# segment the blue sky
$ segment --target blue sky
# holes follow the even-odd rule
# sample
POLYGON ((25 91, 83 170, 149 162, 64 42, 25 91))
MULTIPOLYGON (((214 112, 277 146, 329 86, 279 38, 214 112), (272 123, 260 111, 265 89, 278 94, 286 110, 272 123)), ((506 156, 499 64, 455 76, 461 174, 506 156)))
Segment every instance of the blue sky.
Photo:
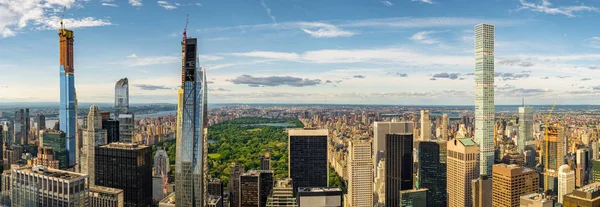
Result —
POLYGON ((473 27, 481 22, 495 24, 496 104, 519 104, 522 96, 531 104, 550 104, 557 100, 562 104, 598 104, 600 91, 600 29, 597 25, 600 18, 600 1, 516 0, 487 0, 483 1, 451 0, 391 0, 387 1, 307 0, 169 0, 161 1, 139 0, 0 0, 0 102, 18 102, 58 101, 59 92, 58 39, 56 32, 63 6, 67 7, 65 18, 66 27, 75 31, 75 68, 77 93, 80 102, 113 102, 114 82, 127 76, 131 83, 131 103, 176 102, 176 89, 180 83, 181 40, 186 14, 190 15, 188 36, 199 38, 200 64, 208 69, 209 101, 213 103, 344 103, 367 104, 472 104, 474 100, 474 72, 473 27))

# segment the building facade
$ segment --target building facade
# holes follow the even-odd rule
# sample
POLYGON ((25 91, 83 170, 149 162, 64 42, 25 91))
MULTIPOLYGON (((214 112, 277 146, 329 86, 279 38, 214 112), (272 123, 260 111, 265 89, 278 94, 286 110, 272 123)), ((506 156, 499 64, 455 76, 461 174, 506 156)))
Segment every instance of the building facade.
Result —
POLYGON ((82 147, 80 158, 80 165, 78 165, 80 172, 84 174, 88 174, 89 178, 89 186, 91 187, 95 186, 95 147, 107 144, 107 134, 105 129, 102 129, 102 118, 99 109, 96 105, 91 105, 87 118, 86 128, 83 132, 82 147))
POLYGON ((270 153, 266 152, 268 153, 266 153, 260 157, 260 170, 271 170, 270 153))
POLYGON ((476 85, 475 108, 475 141, 480 147, 480 173, 484 175, 491 175, 494 162, 494 125, 495 119, 494 88, 494 26, 489 24, 480 24, 475 26, 475 75, 476 85))
MULTIPOLYGON (((400 195, 401 199, 400 206, 403 207, 423 207, 428 206, 427 203, 428 198, 427 195, 427 190, 429 189, 423 188, 421 189, 417 189, 405 190, 401 191, 400 195)), ((435 198, 431 198, 429 199, 433 199, 435 198)))
POLYGON ((371 152, 372 152, 371 145, 371 141, 367 140, 360 140, 354 139, 349 142, 348 167, 348 194, 347 207, 372 207, 373 203, 373 172, 371 152))
POLYGON ((33 159, 28 161, 28 165, 34 166, 39 165, 45 166, 46 167, 55 169, 59 169, 59 161, 55 159, 54 155, 53 150, 51 147, 47 147, 41 146, 42 147, 38 147, 38 152, 37 157, 33 159))
POLYGON ((526 142, 529 141, 534 140, 533 133, 533 109, 534 108, 530 107, 523 106, 518 108, 519 116, 519 131, 517 141, 517 151, 522 154, 524 153, 526 142))
POLYGON ((133 134, 135 125, 134 120, 134 114, 130 113, 122 113, 118 115, 119 131, 119 142, 127 142, 132 143, 136 141, 137 140, 133 140, 133 134))
POLYGON ((420 116, 421 131, 420 136, 421 134, 421 141, 427 141, 431 139, 431 121, 429 113, 429 110, 421 110, 420 112, 421 118, 420 116))
POLYGON ((537 192, 539 188, 539 181, 540 181, 538 173, 535 170, 515 165, 497 164, 493 166, 492 191, 492 206, 511 206, 518 207, 520 204, 521 196, 537 192))
POLYGON ((520 197, 520 207, 553 207, 554 205, 552 200, 547 198, 546 198, 544 194, 537 193, 533 193, 531 194, 525 195, 520 197))
POLYGON ((244 172, 244 167, 241 165, 234 163, 232 163, 232 165, 230 169, 230 176, 228 184, 230 206, 239 206, 240 204, 239 197, 240 199, 240 178, 241 176, 244 172))
POLYGON ((278 181, 276 185, 273 189, 271 194, 268 198, 267 200, 266 207, 298 207, 296 196, 295 198, 293 194, 292 184, 292 180, 290 178, 278 181))
POLYGON ((600 182, 596 182, 585 186, 581 188, 575 189, 572 193, 568 194, 563 197, 563 207, 591 207, 600 206, 600 182))
POLYGON ((69 206, 84 207, 88 206, 88 195, 89 189, 87 185, 88 178, 87 175, 43 167, 44 166, 28 166, 11 170, 11 206, 69 206))
POLYGON ((419 161, 418 163, 417 188, 428 188, 427 197, 436 199, 428 199, 427 206, 447 206, 447 199, 446 184, 447 180, 446 176, 447 166, 447 141, 421 141, 416 143, 418 151, 419 161))
POLYGON ((75 140, 77 125, 76 98, 74 74, 74 49, 73 45, 74 39, 74 35, 73 31, 62 28, 58 31, 60 47, 60 55, 59 53, 60 61, 60 91, 59 126, 60 130, 64 132, 65 136, 65 146, 68 156, 66 166, 74 166, 76 163, 76 154, 77 150, 75 144, 75 140))
POLYGON ((124 207, 124 195, 123 190, 119 189, 111 188, 100 186, 89 187, 89 207, 124 207))
POLYGON ((290 129, 288 132, 288 154, 289 152, 288 169, 289 176, 293 181, 294 191, 301 187, 324 187, 328 186, 328 162, 327 158, 328 154, 327 148, 328 140, 328 130, 324 129, 303 129, 299 130, 295 129, 290 129))
POLYGON ((385 183, 385 206, 399 206, 401 202, 400 191, 413 189, 413 134, 407 133, 402 133, 400 134, 386 134, 386 159, 385 161, 386 165, 385 174, 386 178, 385 183))
POLYGON ((115 87, 115 101, 114 105, 115 113, 115 117, 116 117, 120 116, 118 115, 124 113, 129 113, 129 87, 128 80, 127 78, 123 78, 116 82, 115 87))
POLYGON ((479 177, 479 160, 479 147, 473 140, 466 138, 461 139, 454 139, 447 143, 447 181, 448 203, 448 207, 457 207, 472 206, 472 188, 470 182, 479 177))
POLYGON ((373 141, 373 156, 374 176, 378 176, 376 167, 378 166, 380 161, 385 158, 386 142, 386 134, 407 133, 413 133, 414 127, 414 122, 374 122, 373 129, 374 134, 373 141))
POLYGON ((27 145, 29 141, 29 132, 31 127, 30 124, 30 118, 29 109, 27 108, 21 108, 23 109, 18 109, 15 111, 14 130, 14 136, 13 134, 14 139, 12 143, 16 145, 27 145))
POLYGON ((563 203, 564 194, 565 195, 572 193, 575 188, 575 174, 573 170, 567 165, 565 164, 560 167, 558 171, 558 203, 563 203))
POLYGON ((324 207, 322 206, 333 207, 342 207, 342 190, 337 187, 326 187, 322 188, 299 188, 297 193, 298 197, 298 207, 315 207, 319 206, 324 207))
POLYGON ((68 161, 69 157, 68 152, 66 146, 67 138, 64 132, 51 129, 46 129, 43 134, 42 138, 40 141, 40 145, 46 147, 51 147, 53 151, 54 156, 59 162, 59 169, 68 169, 68 161))

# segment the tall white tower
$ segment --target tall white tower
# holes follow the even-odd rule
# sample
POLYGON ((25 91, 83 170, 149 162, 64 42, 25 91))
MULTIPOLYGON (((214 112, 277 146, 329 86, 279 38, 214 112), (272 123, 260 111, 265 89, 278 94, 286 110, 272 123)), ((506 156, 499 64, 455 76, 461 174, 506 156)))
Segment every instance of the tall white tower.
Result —
POLYGON ((366 140, 352 140, 350 143, 348 175, 348 198, 347 202, 349 207, 369 207, 373 205, 373 178, 371 148, 371 142, 366 140))
POLYGON ((429 114, 429 110, 422 110, 420 111, 421 115, 421 140, 424 141, 429 141, 431 138, 431 122, 429 114))
POLYGON ((560 167, 558 171, 558 203, 563 203, 563 196, 572 193, 575 188, 575 175, 574 171, 571 170, 569 166, 565 164, 560 167))
POLYGON ((519 131, 517 141, 517 148, 518 152, 522 154, 523 153, 526 142, 529 141, 533 140, 533 108, 531 107, 526 107, 523 102, 523 106, 518 108, 519 116, 519 131))
POLYGON ((492 166, 494 163, 494 117, 495 113, 494 94, 494 26, 489 24, 480 24, 475 26, 475 72, 476 86, 475 109, 475 141, 480 145, 480 174, 492 176, 492 166))

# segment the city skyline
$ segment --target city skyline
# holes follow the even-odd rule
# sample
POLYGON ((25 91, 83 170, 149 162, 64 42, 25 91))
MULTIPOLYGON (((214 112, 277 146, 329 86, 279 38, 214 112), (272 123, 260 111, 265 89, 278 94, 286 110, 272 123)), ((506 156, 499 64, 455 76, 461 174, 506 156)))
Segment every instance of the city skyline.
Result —
POLYGON ((123 77, 131 78, 131 103, 175 102, 177 95, 179 55, 174 43, 179 41, 185 22, 185 13, 191 13, 188 35, 199 37, 199 62, 211 77, 209 85, 211 103, 351 103, 362 104, 393 103, 401 105, 431 104, 436 105, 470 105, 474 98, 473 26, 480 23, 494 24, 496 28, 496 104, 519 104, 522 96, 529 97, 528 104, 549 104, 558 98, 562 104, 590 104, 598 102, 594 97, 600 90, 594 83, 597 76, 600 41, 595 29, 586 27, 597 19, 600 5, 552 1, 470 2, 448 1, 371 1, 336 7, 341 1, 317 2, 296 1, 292 2, 258 1, 245 3, 239 8, 223 2, 128 1, 30 0, 16 6, 13 2, 0 2, 0 10, 10 11, 0 18, 5 24, 0 24, 0 73, 0 102, 44 102, 57 100, 59 96, 55 70, 51 66, 57 63, 55 34, 63 6, 67 6, 64 25, 77 34, 75 63, 78 77, 75 82, 79 102, 112 102, 114 82, 123 77), (39 54, 31 64, 22 65, 32 52, 39 54), (464 8, 466 3, 476 8, 494 8, 486 10, 464 8), (21 9, 40 12, 25 15, 21 9), (153 21, 152 29, 143 21, 153 21), (30 87, 34 83, 40 87, 30 87))

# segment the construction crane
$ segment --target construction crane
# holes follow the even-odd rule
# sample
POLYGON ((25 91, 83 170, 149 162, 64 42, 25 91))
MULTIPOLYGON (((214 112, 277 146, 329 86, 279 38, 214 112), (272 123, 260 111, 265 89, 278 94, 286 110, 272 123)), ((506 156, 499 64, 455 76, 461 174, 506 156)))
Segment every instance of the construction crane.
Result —
POLYGON ((187 28, 189 21, 188 23, 189 18, 189 14, 187 14, 186 18, 186 22, 183 33, 183 40, 184 42, 187 38, 187 28))
POLYGON ((545 120, 545 135, 544 140, 545 144, 545 148, 544 152, 545 156, 544 155, 545 162, 544 169, 545 167, 544 180, 544 192, 547 192, 548 190, 548 177, 549 161, 548 157, 549 143, 549 121, 551 117, 553 111, 556 105, 557 101, 556 100, 549 112, 545 120))

